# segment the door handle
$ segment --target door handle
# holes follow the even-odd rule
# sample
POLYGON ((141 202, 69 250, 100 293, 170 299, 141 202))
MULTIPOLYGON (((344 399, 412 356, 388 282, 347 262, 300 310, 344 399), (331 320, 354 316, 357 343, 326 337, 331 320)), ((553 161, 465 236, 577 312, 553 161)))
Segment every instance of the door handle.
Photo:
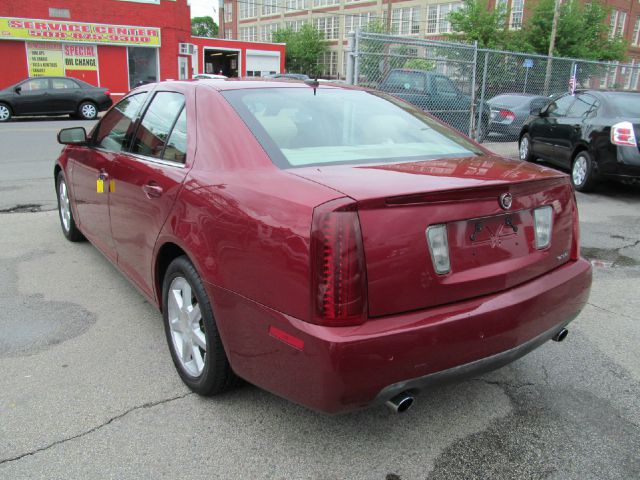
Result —
POLYGON ((163 191, 162 187, 158 185, 154 182, 150 182, 142 186, 142 189, 147 197, 151 199, 152 198, 157 198, 161 196, 163 192, 163 191))

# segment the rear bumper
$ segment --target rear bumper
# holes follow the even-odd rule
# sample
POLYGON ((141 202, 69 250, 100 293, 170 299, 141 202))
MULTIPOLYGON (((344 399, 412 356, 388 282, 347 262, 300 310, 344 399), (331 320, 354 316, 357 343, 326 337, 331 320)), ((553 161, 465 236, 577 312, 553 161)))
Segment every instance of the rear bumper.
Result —
POLYGON ((587 301, 591 284, 591 265, 582 259, 566 264, 543 276, 507 291, 462 302, 404 314, 373 319, 357 327, 328 328, 310 324, 275 311, 225 290, 208 285, 223 342, 233 368, 237 374, 260 387, 315 410, 332 413, 363 407, 374 402, 387 400, 403 390, 412 389, 419 390, 441 382, 500 367, 522 356, 546 341, 577 316, 587 301), (272 326, 303 341, 302 349, 295 348, 268 334, 272 326))

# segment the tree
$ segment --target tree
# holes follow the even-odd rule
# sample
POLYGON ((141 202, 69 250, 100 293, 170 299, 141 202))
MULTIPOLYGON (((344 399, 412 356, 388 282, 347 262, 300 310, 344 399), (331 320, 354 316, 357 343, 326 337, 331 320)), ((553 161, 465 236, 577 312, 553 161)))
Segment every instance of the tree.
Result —
POLYGON ((202 16, 200 17, 193 17, 191 20, 191 29, 192 35, 196 36, 205 37, 218 37, 218 26, 211 16, 202 16))
MULTIPOLYGON (((607 61, 614 60, 624 60, 627 43, 620 37, 609 38, 609 25, 606 20, 610 10, 596 0, 584 4, 578 0, 568 0, 561 5, 558 23, 558 29, 554 51, 555 56, 607 61)), ((525 45, 532 51, 537 53, 546 54, 549 48, 551 27, 554 10, 555 0, 538 0, 530 19, 523 28, 522 35, 525 45)))
POLYGON ((479 48, 503 49, 509 38, 514 33, 505 29, 506 13, 504 3, 500 3, 494 8, 490 8, 488 4, 488 0, 464 0, 462 8, 449 14, 449 21, 453 32, 447 36, 453 40, 471 43, 477 40, 479 48))
POLYGON ((286 43, 286 54, 285 67, 287 72, 298 73, 303 73, 314 76, 320 73, 320 68, 318 64, 323 54, 328 51, 328 46, 322 33, 310 25, 306 24, 297 32, 289 28, 274 32, 272 36, 272 41, 276 43, 286 43))

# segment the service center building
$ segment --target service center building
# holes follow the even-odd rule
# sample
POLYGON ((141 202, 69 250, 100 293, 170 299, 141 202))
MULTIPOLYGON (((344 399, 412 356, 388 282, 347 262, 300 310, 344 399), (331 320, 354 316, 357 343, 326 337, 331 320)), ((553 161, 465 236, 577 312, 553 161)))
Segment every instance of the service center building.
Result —
MULTIPOLYGON (((221 47, 227 56, 236 52, 226 48, 224 40, 191 38, 190 9, 187 0, 92 0, 88 1, 70 0, 0 0, 0 56, 3 60, 3 67, 0 71, 0 88, 4 88, 28 77, 51 75, 75 77, 97 86, 109 88, 113 96, 121 96, 139 83, 170 79, 186 79, 197 73, 213 70, 214 55, 208 61, 202 53, 221 47)), ((269 55, 277 55, 280 64, 284 64, 284 45, 242 43, 247 45, 233 45, 237 51, 237 60, 230 58, 227 64, 235 67, 233 76, 245 76, 247 71, 246 50, 264 50, 269 55)))

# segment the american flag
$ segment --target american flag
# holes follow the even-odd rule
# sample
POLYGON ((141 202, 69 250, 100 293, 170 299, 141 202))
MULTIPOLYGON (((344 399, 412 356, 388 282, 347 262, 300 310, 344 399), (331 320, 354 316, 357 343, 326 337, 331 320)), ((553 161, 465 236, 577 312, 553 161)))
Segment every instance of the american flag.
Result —
POLYGON ((575 95, 575 91, 577 86, 577 64, 574 64, 572 70, 572 74, 569 80, 569 91, 571 95, 575 95))

